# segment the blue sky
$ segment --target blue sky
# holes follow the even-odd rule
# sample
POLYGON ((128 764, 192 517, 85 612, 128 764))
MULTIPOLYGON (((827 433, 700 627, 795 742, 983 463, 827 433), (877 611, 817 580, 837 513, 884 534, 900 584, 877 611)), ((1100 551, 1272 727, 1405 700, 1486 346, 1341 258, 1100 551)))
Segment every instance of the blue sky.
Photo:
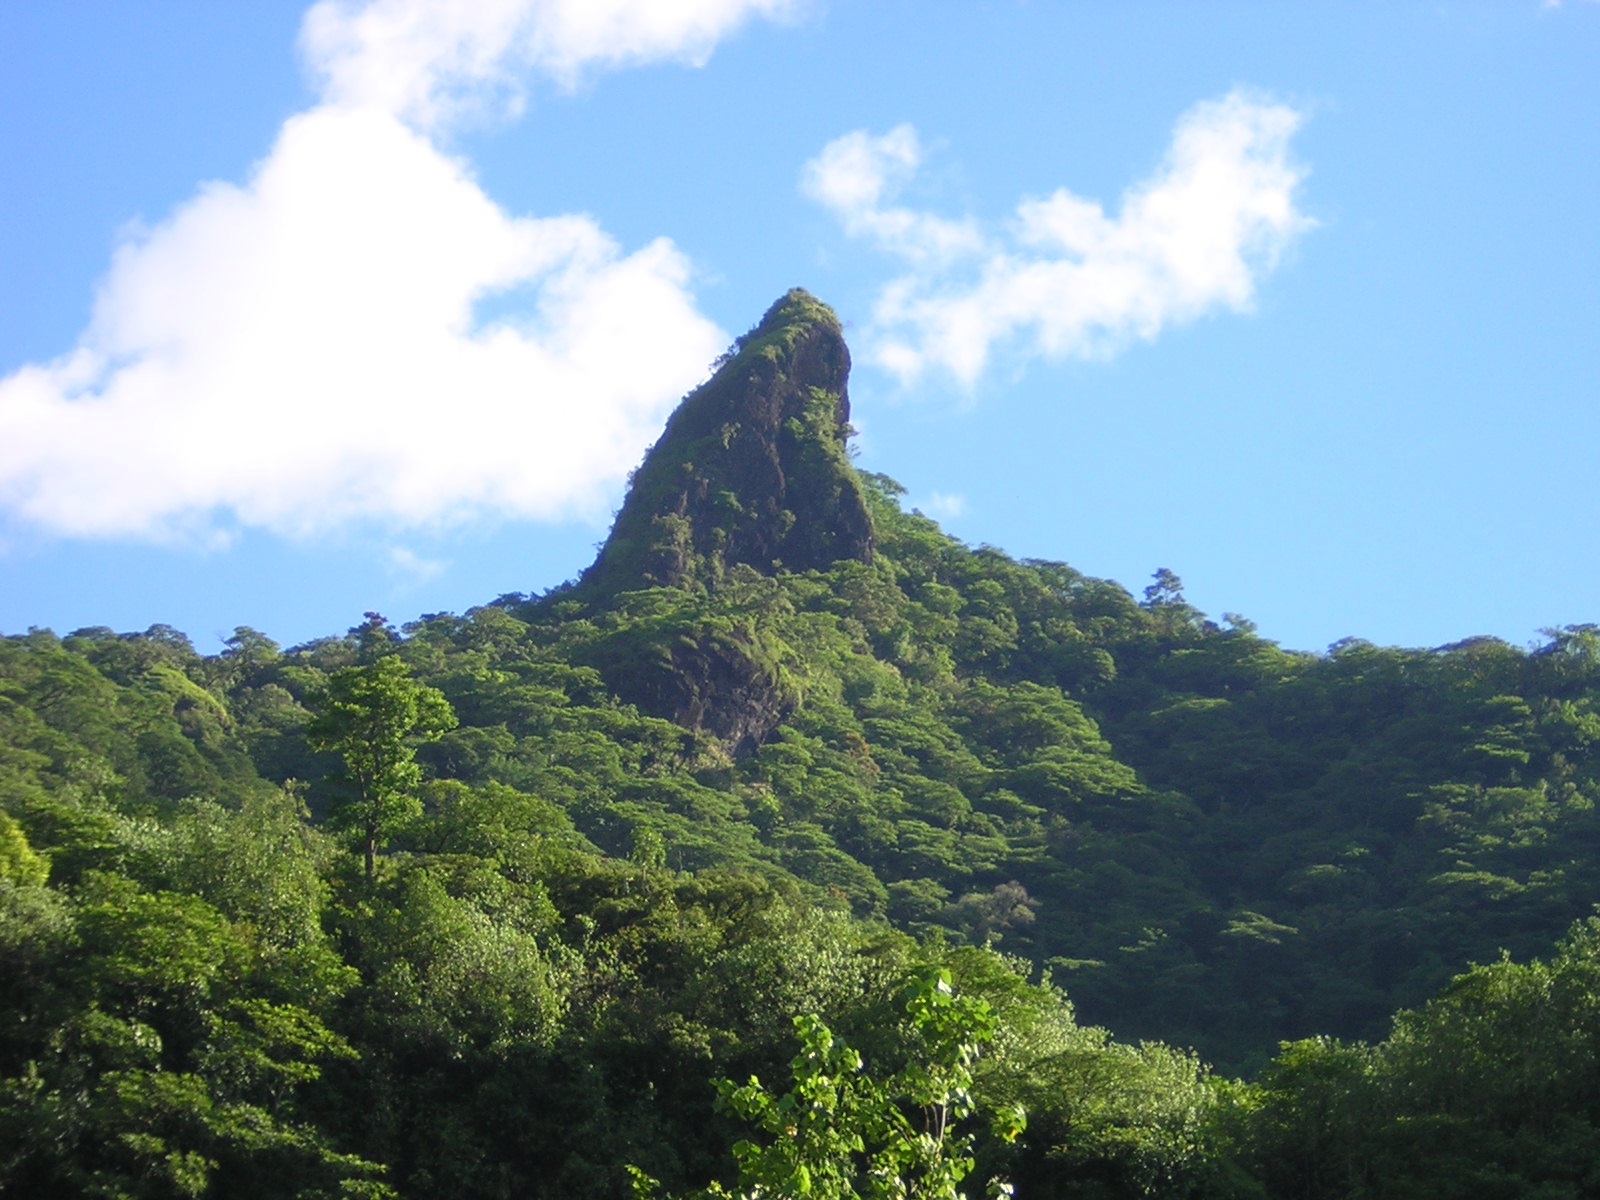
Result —
POLYGON ((789 286, 804 285, 840 311, 856 358, 852 392, 861 466, 893 475, 953 534, 1143 588, 1156 567, 1173 568, 1204 611, 1241 613, 1287 647, 1317 650, 1342 637, 1432 646, 1483 633, 1525 644, 1544 626, 1600 620, 1600 341, 1600 3, 1085 4, 597 0, 119 5, 62 1, 0 10, 0 629, 178 626, 207 651, 243 623, 288 644, 343 630, 373 608, 399 621, 556 585, 588 565, 631 467, 714 356, 789 286))

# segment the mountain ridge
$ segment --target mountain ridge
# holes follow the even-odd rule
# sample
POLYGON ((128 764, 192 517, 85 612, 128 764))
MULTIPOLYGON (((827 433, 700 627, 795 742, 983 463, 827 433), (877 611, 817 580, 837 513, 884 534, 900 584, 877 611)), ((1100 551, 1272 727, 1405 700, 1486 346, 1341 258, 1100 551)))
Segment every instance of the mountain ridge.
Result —
POLYGON ((671 488, 639 487, 634 541, 584 584, 392 625, 376 613, 348 632, 285 649, 246 627, 205 657, 176 629, 41 631, 0 639, 0 1064, 0 1191, 22 1195, 637 1197, 621 1164, 636 1163, 677 1195, 726 1175, 732 1127, 711 1080, 778 1079, 794 1058, 796 1019, 822 1020, 875 1067, 912 1047, 895 1030, 910 976, 948 970, 955 993, 991 1003, 1001 1030, 972 1093, 984 1111, 1028 1110, 1027 1130, 979 1150, 1026 1198, 1584 1196, 1598 1173, 1600 920, 1586 918, 1600 889, 1600 626, 1567 626, 1530 649, 1480 637, 1429 650, 1340 642, 1323 655, 1285 652, 1241 618, 1206 619, 1164 569, 1139 602, 1120 584, 949 537, 886 477, 855 473, 847 458, 842 341, 810 297, 793 292, 732 351, 655 460, 671 488), (460 724, 413 748, 421 776, 385 817, 371 874, 349 820, 352 778, 307 736, 333 685, 377 669, 443 696, 460 724), (872 540, 821 542, 818 567, 711 503, 726 464, 680 452, 728 423, 717 399, 782 402, 799 404, 748 447, 778 513, 814 467, 861 498, 872 540), (681 575, 644 576, 659 518, 681 575), (783 458, 790 419, 828 461, 783 458), (1258 1081, 1219 1082, 1204 1062, 1258 1081))

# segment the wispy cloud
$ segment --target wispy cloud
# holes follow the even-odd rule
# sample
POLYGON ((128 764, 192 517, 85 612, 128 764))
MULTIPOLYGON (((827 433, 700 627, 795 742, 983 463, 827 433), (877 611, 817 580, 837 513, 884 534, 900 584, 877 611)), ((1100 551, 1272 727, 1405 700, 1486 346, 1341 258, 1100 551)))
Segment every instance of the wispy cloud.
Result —
POLYGON ((441 122, 490 98, 514 105, 532 73, 566 85, 595 70, 659 59, 699 62, 741 21, 786 10, 779 0, 492 0, 468 6, 437 0, 323 1, 306 15, 301 49, 323 89, 319 104, 289 120, 246 183, 209 183, 158 225, 129 234, 116 251, 77 347, 57 360, 26 365, 0 381, 0 505, 14 520, 58 535, 215 539, 244 524, 302 536, 363 519, 417 526, 486 514, 544 519, 594 510, 655 435, 667 411, 728 339, 695 306, 686 258, 664 238, 628 252, 586 215, 521 216, 505 212, 434 138, 441 122), (487 298, 515 294, 517 315, 482 324, 474 313, 487 298))
POLYGON ((964 515, 967 510, 967 501, 964 495, 957 493, 942 493, 934 490, 919 507, 927 513, 935 517, 954 518, 964 515))
POLYGON ((973 220, 954 221, 885 202, 915 176, 925 154, 915 129, 905 123, 879 137, 859 130, 829 142, 820 155, 806 164, 802 174, 802 190, 812 199, 835 212, 849 235, 875 239, 881 246, 917 263, 946 262, 960 254, 981 251, 986 243, 973 220))
POLYGON ((1312 222, 1296 205, 1296 192, 1305 172, 1289 157, 1289 143, 1302 118, 1289 106, 1241 90, 1191 108, 1178 122, 1164 162, 1153 177, 1127 190, 1116 216, 1063 188, 1046 197, 1021 201, 1004 227, 986 228, 970 220, 953 221, 890 203, 920 164, 923 154, 914 130, 904 125, 878 137, 859 130, 832 142, 803 170, 802 189, 837 216, 847 233, 869 240, 906 263, 906 271, 882 288, 868 336, 868 356, 908 381, 930 370, 943 370, 968 385, 982 374, 998 345, 1049 358, 1104 356, 1218 309, 1249 310, 1259 281, 1312 222))
POLYGON ((445 571, 449 564, 442 560, 424 558, 409 548, 397 545, 390 548, 388 559, 391 573, 401 576, 411 585, 420 585, 437 577, 445 571))

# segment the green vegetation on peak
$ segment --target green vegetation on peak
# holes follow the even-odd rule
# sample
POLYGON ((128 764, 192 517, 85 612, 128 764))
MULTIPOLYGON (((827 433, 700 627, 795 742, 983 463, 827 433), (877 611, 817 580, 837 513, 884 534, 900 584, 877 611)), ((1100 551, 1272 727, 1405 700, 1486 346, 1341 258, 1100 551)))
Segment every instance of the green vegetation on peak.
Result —
POLYGON ((822 569, 841 559, 871 560, 874 534, 845 445, 850 432, 847 384, 850 360, 836 315, 809 294, 797 288, 784 295, 718 364, 712 378, 684 399, 634 475, 611 535, 581 583, 588 594, 606 596, 647 586, 711 589, 720 585, 731 568, 741 563, 766 574, 822 569))

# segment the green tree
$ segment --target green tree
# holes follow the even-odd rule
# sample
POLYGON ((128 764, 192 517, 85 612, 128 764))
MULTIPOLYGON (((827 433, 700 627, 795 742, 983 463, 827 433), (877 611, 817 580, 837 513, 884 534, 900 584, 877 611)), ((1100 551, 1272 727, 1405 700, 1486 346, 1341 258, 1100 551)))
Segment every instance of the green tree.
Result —
MULTIPOLYGON (((739 1182, 734 1193, 715 1183, 702 1196, 891 1200, 965 1200, 960 1187, 976 1166, 973 1131, 957 1128, 976 1111, 972 1074, 982 1047, 994 1039, 998 1022, 984 999, 954 993, 948 972, 939 969, 909 986, 896 1039, 904 1043, 908 1061, 898 1070, 878 1076, 866 1070, 865 1059, 812 1013, 794 1018, 802 1050, 792 1061, 793 1085, 786 1094, 773 1094, 753 1075, 744 1086, 725 1079, 718 1082, 719 1105, 755 1127, 759 1140, 742 1139, 731 1148, 739 1166, 739 1182)), ((1027 1122, 1020 1106, 1010 1105, 992 1115, 995 1134, 1008 1142, 1022 1132, 1027 1122)), ((654 1195, 654 1180, 630 1167, 638 1197, 654 1195)), ((991 1180, 990 1194, 1009 1195, 1010 1185, 991 1180)))
POLYGON ((32 849, 21 826, 7 813, 0 811, 0 879, 22 885, 43 885, 50 874, 48 860, 32 849))
POLYGON ((456 726, 456 716, 441 691, 413 680, 403 660, 389 654, 368 664, 338 669, 313 701, 314 716, 307 726, 307 737, 317 750, 340 752, 345 762, 344 782, 353 790, 355 797, 335 810, 329 822, 358 834, 364 849, 366 878, 373 880, 378 842, 400 821, 421 811, 416 792, 422 774, 415 760, 415 743, 435 739, 456 726))

